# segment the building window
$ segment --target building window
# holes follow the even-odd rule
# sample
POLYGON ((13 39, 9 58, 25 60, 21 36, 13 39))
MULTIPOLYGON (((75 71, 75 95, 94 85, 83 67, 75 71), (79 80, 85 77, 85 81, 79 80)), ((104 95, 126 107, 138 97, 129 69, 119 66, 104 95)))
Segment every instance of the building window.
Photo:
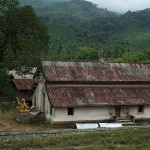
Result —
POLYGON ((138 111, 139 112, 144 112, 144 106, 139 106, 138 111))
POLYGON ((74 115, 74 108, 68 108, 68 115, 74 115))

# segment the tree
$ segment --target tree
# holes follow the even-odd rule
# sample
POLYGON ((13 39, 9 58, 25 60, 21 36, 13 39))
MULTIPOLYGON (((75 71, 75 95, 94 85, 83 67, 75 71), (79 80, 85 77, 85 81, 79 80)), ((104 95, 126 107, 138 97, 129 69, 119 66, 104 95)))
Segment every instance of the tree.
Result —
POLYGON ((0 92, 8 96, 4 98, 11 99, 9 98, 12 94, 9 95, 8 93, 12 93, 12 90, 8 76, 8 71, 12 69, 17 69, 23 67, 21 66, 31 67, 35 66, 39 66, 41 60, 42 60, 46 57, 48 50, 49 44, 49 35, 47 29, 43 24, 38 18, 32 8, 32 7, 28 6, 20 7, 19 4, 18 0, 1 0, 0 5, 0 59, 0 76, 0 88, 0 92), (5 86, 2 84, 5 84, 6 88, 2 88, 5 86))
POLYGON ((64 50, 62 50, 62 52, 60 54, 60 59, 63 60, 69 60, 70 59, 70 55, 68 51, 64 50))
POLYGON ((125 52, 127 53, 123 54, 122 59, 126 62, 141 62, 146 60, 146 58, 144 54, 140 52, 125 52))
POLYGON ((48 48, 48 39, 49 37, 47 29, 39 20, 32 8, 32 7, 29 6, 19 7, 12 9, 8 9, 4 15, 2 15, 2 21, 1 32, 3 39, 0 41, 2 42, 1 47, 1 62, 5 57, 7 53, 7 51, 11 51, 13 53, 11 54, 16 56, 16 62, 17 60, 19 65, 24 65, 24 64, 32 66, 38 64, 41 59, 43 59, 47 52, 48 48))
POLYGON ((83 47, 85 48, 81 48, 77 55, 77 59, 84 60, 98 60, 99 56, 98 58, 98 51, 93 48, 91 48, 83 47))

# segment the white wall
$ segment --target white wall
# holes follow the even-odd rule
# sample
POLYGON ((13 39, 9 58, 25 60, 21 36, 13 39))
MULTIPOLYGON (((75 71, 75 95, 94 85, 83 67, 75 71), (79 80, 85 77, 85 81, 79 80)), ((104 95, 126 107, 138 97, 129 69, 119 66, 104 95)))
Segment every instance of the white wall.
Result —
MULTIPOLYGON (((54 121, 76 121, 99 120, 111 119, 111 117, 109 113, 110 111, 110 107, 81 107, 79 108, 74 108, 74 115, 68 115, 68 109, 66 108, 54 108, 54 121)), ((138 113, 138 106, 129 106, 128 109, 128 114, 131 115, 137 115, 141 113, 138 113)), ((150 106, 145 106, 144 109, 144 115, 150 115, 150 106)), ((121 116, 122 118, 127 117, 127 113, 123 113, 122 108, 125 106, 122 106, 121 109, 121 116)), ((112 107, 112 115, 115 115, 115 107, 112 107)))
POLYGON ((130 106, 129 109, 129 115, 137 115, 138 113, 138 106, 130 106))
POLYGON ((150 115, 150 106, 144 106, 144 108, 143 112, 138 112, 138 110, 139 106, 130 106, 129 109, 129 115, 140 115, 141 114, 146 115, 150 115))
POLYGON ((144 114, 149 115, 150 115, 150 106, 145 106, 144 109, 144 114))
POLYGON ((68 115, 68 109, 66 108, 55 108, 54 113, 54 121, 75 121, 92 120, 99 120, 110 119, 109 111, 109 107, 83 107, 81 108, 74 108, 74 115, 68 115))
POLYGON ((38 83, 38 85, 34 93, 32 100, 32 104, 36 106, 38 109, 38 110, 43 111, 44 111, 48 114, 50 115, 50 111, 51 107, 49 106, 51 106, 48 98, 47 93, 45 93, 45 107, 44 105, 45 110, 43 110, 43 90, 45 90, 45 88, 44 83, 38 83), (36 99, 36 103, 35 101, 36 99))

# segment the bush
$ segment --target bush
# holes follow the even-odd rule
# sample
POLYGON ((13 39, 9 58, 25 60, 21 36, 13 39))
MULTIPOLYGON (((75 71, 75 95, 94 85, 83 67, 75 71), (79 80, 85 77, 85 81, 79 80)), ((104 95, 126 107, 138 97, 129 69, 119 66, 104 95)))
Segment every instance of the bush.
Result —
POLYGON ((49 115, 47 113, 46 117, 46 121, 47 123, 52 125, 53 123, 53 118, 49 115))

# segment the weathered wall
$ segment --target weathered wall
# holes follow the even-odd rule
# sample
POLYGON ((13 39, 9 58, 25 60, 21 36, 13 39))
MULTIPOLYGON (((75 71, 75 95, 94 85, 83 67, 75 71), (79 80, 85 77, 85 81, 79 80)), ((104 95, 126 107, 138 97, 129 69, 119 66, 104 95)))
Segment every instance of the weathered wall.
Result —
MULTIPOLYGON (((79 108, 74 108, 74 115, 68 115, 68 109, 66 108, 55 108, 53 113, 54 121, 79 121, 96 120, 104 120, 111 119, 111 117, 110 112, 112 112, 112 116, 116 115, 115 114, 115 107, 112 107, 110 111, 110 107, 81 107, 79 108)), ((123 107, 122 105, 120 114, 122 118, 124 118, 128 116, 128 114, 131 115, 138 115, 141 113, 138 113, 138 106, 131 106, 127 107, 128 109, 128 113, 123 112, 124 106, 123 107)), ((145 106, 144 109, 143 115, 150 115, 150 106, 145 106)))
POLYGON ((79 121, 86 120, 84 121, 89 120, 101 120, 110 119, 109 111, 109 107, 84 107, 86 108, 82 107, 84 108, 74 108, 74 115, 68 115, 68 109, 66 108, 55 108, 54 119, 54 121, 79 121))
POLYGON ((138 106, 130 106, 129 109, 129 115, 137 115, 138 113, 138 106))
POLYGON ((33 105, 37 107, 39 109, 37 110, 44 111, 45 111, 45 113, 50 115, 50 107, 51 109, 50 105, 51 106, 46 92, 42 92, 46 90, 45 89, 44 83, 39 83, 34 93, 32 100, 33 105), (45 103, 43 102, 44 100, 43 93, 45 93, 45 103))
POLYGON ((140 107, 136 106, 132 106, 130 107, 129 108, 129 115, 140 115, 141 114, 146 115, 150 115, 150 106, 144 106, 144 108, 143 112, 138 112, 138 108, 140 107))
POLYGON ((38 113, 36 116, 33 116, 29 113, 21 113, 17 108, 16 111, 16 120, 23 123, 36 122, 45 121, 45 113, 43 112, 38 113))
POLYGON ((144 109, 144 114, 149 115, 150 115, 150 106, 145 106, 144 109))

